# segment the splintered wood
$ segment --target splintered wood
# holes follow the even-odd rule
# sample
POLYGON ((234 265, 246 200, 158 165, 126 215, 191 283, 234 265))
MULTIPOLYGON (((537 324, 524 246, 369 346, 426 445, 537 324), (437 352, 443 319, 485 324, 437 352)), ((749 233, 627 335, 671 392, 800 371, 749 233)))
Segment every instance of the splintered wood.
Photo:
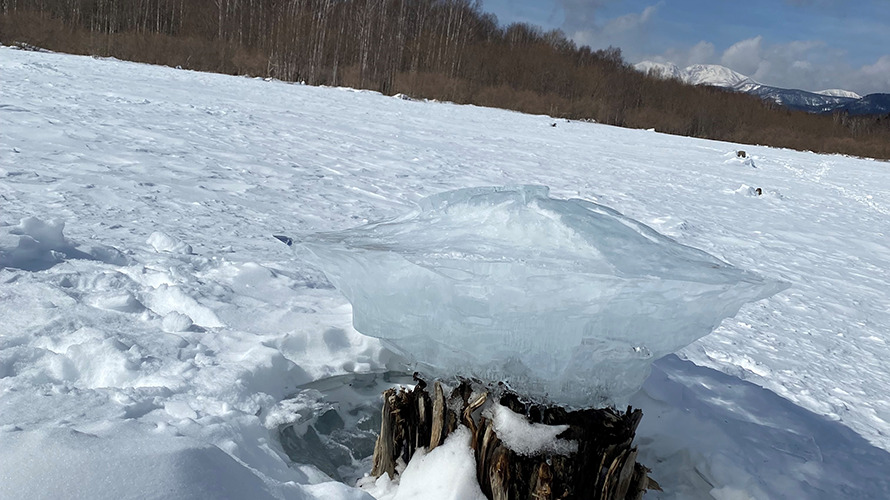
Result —
POLYGON ((470 429, 477 467, 477 478, 482 490, 488 498, 495 500, 534 499, 538 500, 578 498, 584 499, 623 500, 641 499, 647 489, 660 489, 655 481, 648 477, 649 470, 636 462, 637 450, 631 445, 643 412, 628 407, 627 412, 619 412, 609 408, 568 411, 562 408, 525 403, 515 394, 500 390, 501 395, 496 397, 480 386, 475 389, 469 382, 463 382, 446 397, 444 387, 436 381, 431 396, 424 381, 417 379, 414 390, 390 389, 384 392, 381 429, 374 451, 372 476, 378 477, 385 473, 395 478, 398 457, 408 463, 417 449, 434 450, 460 424, 470 429), (482 408, 494 404, 499 404, 526 418, 529 423, 569 426, 558 438, 578 442, 577 452, 566 454, 542 452, 531 456, 521 455, 506 446, 498 436, 492 420, 483 414, 482 408))

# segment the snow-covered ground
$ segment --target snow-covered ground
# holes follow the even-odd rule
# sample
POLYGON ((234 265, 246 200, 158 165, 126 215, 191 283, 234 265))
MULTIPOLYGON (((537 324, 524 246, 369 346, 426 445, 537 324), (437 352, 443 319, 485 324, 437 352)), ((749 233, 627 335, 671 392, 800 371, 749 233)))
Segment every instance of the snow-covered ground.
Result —
MULTIPOLYGON (((299 432, 335 407, 344 415, 372 414, 378 389, 398 363, 389 352, 352 329, 349 303, 317 272, 270 235, 340 229, 398 214, 423 196, 461 187, 528 183, 550 185, 553 196, 585 198, 616 209, 685 244, 705 250, 734 265, 792 283, 790 290, 747 306, 710 336, 656 363, 651 377, 631 402, 645 413, 638 435, 639 456, 666 491, 646 498, 890 498, 890 163, 691 139, 468 106, 411 101, 346 89, 315 88, 100 59, 0 49, 0 498, 367 498, 366 493, 323 475, 317 456, 287 458, 278 431, 291 422, 299 432), (373 391, 346 383, 371 377, 373 391), (735 150, 745 148, 750 158, 737 160, 735 150)), ((466 471, 466 454, 453 445, 412 467, 422 476, 466 471)), ((391 484, 375 490, 392 496, 391 484)))

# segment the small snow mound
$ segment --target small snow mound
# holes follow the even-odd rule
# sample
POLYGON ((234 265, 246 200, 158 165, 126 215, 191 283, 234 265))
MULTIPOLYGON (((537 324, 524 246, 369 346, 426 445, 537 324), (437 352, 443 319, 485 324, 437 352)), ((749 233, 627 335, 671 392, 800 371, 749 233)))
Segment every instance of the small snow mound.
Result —
POLYGON ((149 236, 147 243, 153 247, 156 252, 162 253, 185 254, 194 254, 191 246, 163 232, 156 231, 149 236))
POLYGON ((177 311, 172 311, 165 315, 162 320, 162 330, 168 333, 175 333, 187 331, 193 326, 193 322, 190 317, 177 311))
MULTIPOLYGON (((762 196, 763 192, 762 188, 757 188, 742 184, 737 190, 731 191, 732 193, 751 197, 755 197, 762 196), (757 190, 760 189, 760 192, 757 190)), ((729 192, 728 190, 723 192, 729 192)))
POLYGON ((93 259, 109 264, 117 266, 125 266, 130 263, 130 259, 119 250, 113 247, 105 246, 92 246, 88 253, 93 259))
POLYGON ((44 431, 22 431, 3 434, 0 459, 0 498, 84 498, 237 498, 270 499, 281 497, 269 489, 262 477, 218 448, 183 437, 167 437, 157 433, 150 436, 121 434, 110 437, 103 437, 67 429, 44 431))
POLYGON ((30 271, 40 271, 48 269, 65 259, 64 250, 72 248, 65 239, 62 233, 64 226, 64 222, 54 221, 45 222, 32 216, 21 220, 18 226, 11 227, 5 236, 0 239, 0 268, 5 267, 15 268, 30 271))
POLYGON ((740 157, 733 153, 729 153, 725 156, 729 157, 724 161, 724 164, 731 165, 736 165, 748 167, 753 168, 757 168, 753 157, 749 155, 745 157, 740 157))
POLYGON ((21 220, 19 226, 10 231, 11 234, 26 235, 31 237, 45 247, 50 248, 63 248, 69 245, 63 235, 63 230, 65 225, 63 221, 55 220, 51 220, 47 222, 34 217, 29 217, 21 220))
POLYGON ((569 455, 578 451, 578 442, 569 440, 561 439, 557 436, 568 429, 569 425, 547 425, 539 423, 531 423, 523 416, 499 404, 495 404, 485 410, 486 416, 492 420, 497 437, 510 449, 520 455, 527 456, 534 456, 544 454, 569 455))
POLYGON ((697 229, 688 220, 670 216, 663 216, 650 219, 647 224, 656 229, 661 233, 671 237, 675 237, 682 236, 684 233, 697 232, 697 229))
POLYGON ((785 198, 778 190, 770 190, 759 187, 754 187, 743 184, 738 189, 732 190, 725 190, 724 193, 731 194, 741 195, 749 197, 765 197, 778 199, 780 200, 785 198))
POLYGON ((179 400, 180 401, 168 401, 164 403, 164 410, 171 416, 178 419, 196 419, 198 416, 197 412, 190 406, 188 402, 179 400))
POLYGON ((69 381, 79 388, 103 388, 132 387, 137 386, 139 380, 143 374, 140 369, 140 362, 137 356, 129 351, 129 347, 118 339, 112 338, 94 339, 68 347, 64 354, 71 362, 76 372, 76 379, 69 381))
POLYGON ((130 292, 125 290, 117 290, 94 294, 88 297, 86 302, 90 305, 99 309, 109 310, 121 312, 136 313, 142 312, 145 308, 143 304, 130 292))
MULTIPOLYGON (((215 312, 209 308, 200 304, 196 299, 190 296, 181 287, 163 284, 145 294, 145 303, 152 311, 166 318, 170 313, 175 312, 187 317, 197 325, 210 328, 225 326, 215 312)), ((183 318, 170 319, 172 328, 174 322, 182 324, 183 318)))
POLYGON ((449 435, 443 444, 430 452, 420 449, 416 451, 410 462, 397 480, 392 480, 385 474, 372 483, 370 480, 360 481, 359 486, 379 500, 411 500, 415 499, 434 500, 482 500, 486 498, 481 489, 476 478, 476 463, 472 448, 470 447, 471 433, 466 427, 461 426, 449 435))
POLYGON ((8 227, 6 234, 0 234, 0 268, 9 267, 33 272, 46 270, 68 259, 79 259, 94 260, 116 265, 124 265, 129 261, 121 252, 112 247, 100 246, 92 247, 88 253, 80 250, 62 234, 66 223, 60 220, 44 221, 35 217, 28 217, 21 220, 17 226, 8 227))

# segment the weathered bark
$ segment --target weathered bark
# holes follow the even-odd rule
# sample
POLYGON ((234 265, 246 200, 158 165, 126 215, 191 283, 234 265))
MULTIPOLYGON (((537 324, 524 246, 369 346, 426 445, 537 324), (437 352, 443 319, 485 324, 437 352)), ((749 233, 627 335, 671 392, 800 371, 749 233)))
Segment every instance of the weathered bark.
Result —
POLYGON ((649 470, 636 462, 637 450, 631 445, 643 412, 628 407, 625 413, 608 408, 568 411, 563 408, 526 403, 513 393, 498 390, 496 396, 481 386, 463 382, 446 398, 442 385, 436 381, 432 398, 426 391, 426 383, 416 378, 418 383, 414 390, 387 390, 384 394, 381 430, 375 449, 373 475, 389 474, 394 477, 396 460, 400 457, 407 463, 418 448, 434 449, 461 423, 470 429, 477 467, 477 478, 484 494, 493 500, 582 498, 612 500, 633 500, 641 498, 647 489, 661 489, 648 476, 649 470), (558 438, 577 441, 578 451, 568 455, 545 453, 534 456, 522 456, 504 445, 498 437, 491 420, 482 414, 484 405, 498 403, 527 418, 530 423, 569 426, 558 438))
POLYGON ((446 402, 445 404, 444 392, 440 383, 436 382, 434 385, 434 396, 432 408, 432 423, 429 450, 431 451, 437 447, 444 440, 446 402))
POLYGON ((373 458, 372 476, 378 477, 382 474, 387 472, 392 478, 395 474, 395 460, 397 455, 393 448, 398 441, 395 437, 394 428, 398 424, 394 416, 394 404, 396 393, 395 389, 389 389, 383 393, 383 404, 381 412, 382 416, 381 429, 375 447, 373 458))

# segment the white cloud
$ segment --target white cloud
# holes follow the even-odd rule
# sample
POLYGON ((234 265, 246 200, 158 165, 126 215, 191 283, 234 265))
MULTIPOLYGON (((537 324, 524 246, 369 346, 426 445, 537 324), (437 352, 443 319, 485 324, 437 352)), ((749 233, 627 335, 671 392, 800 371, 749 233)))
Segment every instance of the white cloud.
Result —
POLYGON ((865 93, 873 93, 877 92, 890 93, 890 55, 885 55, 878 59, 875 64, 863 66, 853 76, 854 79, 860 81, 863 89, 865 89, 865 93))
POLYGON ((643 59, 663 63, 672 63, 682 68, 695 64, 712 64, 719 63, 719 60, 715 58, 716 50, 714 44, 706 41, 701 41, 691 48, 672 48, 659 55, 653 55, 647 56, 643 59))
POLYGON ((578 45, 588 45, 592 48, 599 49, 609 46, 621 47, 623 49, 631 48, 639 45, 640 41, 647 36, 647 27, 655 17, 663 2, 648 6, 642 12, 627 14, 610 20, 602 24, 569 22, 572 12, 566 9, 566 30, 578 45), (570 30, 571 26, 584 26, 584 29, 570 30))
POLYGON ((691 48, 688 53, 687 60, 687 65, 709 63, 713 60, 715 53, 715 46, 711 42, 701 41, 691 48))
POLYGON ((762 53, 762 36, 753 37, 736 43, 724 51, 721 60, 721 64, 741 73, 750 76, 754 76, 758 71, 764 61, 762 53))
POLYGON ((603 31, 608 33, 619 34, 638 29, 650 21, 657 11, 658 7, 662 4, 657 4, 646 7, 641 14, 632 13, 621 16, 612 20, 605 25, 603 31))
POLYGON ((597 11, 605 4, 607 0, 557 0, 558 5, 562 6, 565 16, 565 20, 563 28, 566 32, 573 32, 582 30, 589 26, 593 26, 597 24, 597 11))

